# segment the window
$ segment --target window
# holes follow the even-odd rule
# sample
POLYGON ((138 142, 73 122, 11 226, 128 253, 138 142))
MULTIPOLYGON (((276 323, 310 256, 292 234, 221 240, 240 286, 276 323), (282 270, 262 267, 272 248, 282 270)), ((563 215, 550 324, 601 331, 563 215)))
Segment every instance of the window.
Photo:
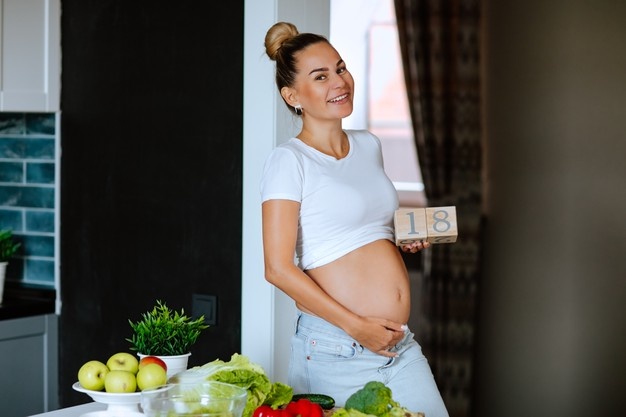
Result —
POLYGON ((368 129, 380 138, 383 148, 383 155, 386 172, 397 188, 401 206, 427 206, 416 151, 403 74, 393 0, 373 0, 365 2, 358 0, 331 0, 331 24, 330 39, 342 56, 355 79, 355 104, 353 114, 345 120, 344 127, 350 129, 368 129))

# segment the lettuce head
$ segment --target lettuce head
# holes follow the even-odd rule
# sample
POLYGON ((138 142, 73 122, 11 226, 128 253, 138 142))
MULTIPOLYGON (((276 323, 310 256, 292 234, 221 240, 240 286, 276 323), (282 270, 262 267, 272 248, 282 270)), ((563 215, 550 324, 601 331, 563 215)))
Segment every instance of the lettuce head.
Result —
POLYGON ((260 365, 253 363, 244 355, 235 353, 231 357, 230 361, 216 360, 201 366, 189 369, 172 377, 169 382, 216 381, 235 385, 247 389, 247 402, 242 417, 251 417, 255 409, 261 405, 269 405, 275 408, 289 403, 293 395, 292 387, 279 382, 271 382, 260 365))

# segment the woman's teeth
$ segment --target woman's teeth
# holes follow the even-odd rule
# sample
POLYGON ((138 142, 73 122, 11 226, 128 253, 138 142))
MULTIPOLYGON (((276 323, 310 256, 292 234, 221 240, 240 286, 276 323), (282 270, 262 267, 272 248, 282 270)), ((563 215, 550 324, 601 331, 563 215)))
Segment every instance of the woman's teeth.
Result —
POLYGON ((347 98, 348 94, 344 94, 344 95, 339 96, 333 99, 329 100, 329 102, 337 102, 342 100, 346 98, 347 98))

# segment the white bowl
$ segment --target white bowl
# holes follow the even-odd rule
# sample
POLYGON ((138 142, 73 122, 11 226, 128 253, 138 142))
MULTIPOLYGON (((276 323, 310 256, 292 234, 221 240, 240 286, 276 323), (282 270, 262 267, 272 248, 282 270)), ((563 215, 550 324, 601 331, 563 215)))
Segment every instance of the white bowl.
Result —
POLYGON ((88 390, 81 386, 79 382, 77 382, 72 385, 73 390, 84 393, 90 396, 95 402, 102 403, 107 405, 107 410, 117 410, 127 412, 135 412, 139 413, 141 411, 140 406, 141 394, 140 392, 126 393, 110 393, 103 391, 88 390))

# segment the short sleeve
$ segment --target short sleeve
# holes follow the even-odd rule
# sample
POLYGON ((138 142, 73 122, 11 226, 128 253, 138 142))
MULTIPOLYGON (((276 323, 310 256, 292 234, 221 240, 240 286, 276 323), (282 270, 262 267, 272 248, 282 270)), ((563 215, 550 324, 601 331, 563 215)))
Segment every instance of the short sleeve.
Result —
POLYGON ((302 198, 302 191, 303 173, 302 166, 295 154, 289 149, 278 147, 273 150, 266 160, 260 185, 261 198, 263 202, 273 199, 286 199, 301 202, 302 198))

